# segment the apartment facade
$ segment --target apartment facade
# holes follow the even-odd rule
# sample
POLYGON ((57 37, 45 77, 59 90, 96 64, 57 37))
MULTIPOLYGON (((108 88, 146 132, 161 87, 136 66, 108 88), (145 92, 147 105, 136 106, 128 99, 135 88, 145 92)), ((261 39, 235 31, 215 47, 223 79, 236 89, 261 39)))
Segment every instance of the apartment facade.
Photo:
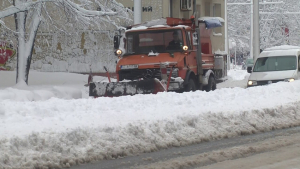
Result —
MULTIPOLYGON (((103 72, 103 66, 107 66, 112 73, 115 69, 115 62, 117 58, 114 56, 113 49, 113 36, 116 30, 112 29, 93 31, 79 31, 76 36, 69 36, 61 32, 45 33, 40 31, 37 35, 32 61, 31 68, 42 71, 62 71, 83 73, 87 73, 92 70, 94 72, 103 72)), ((141 0, 142 4, 142 22, 143 22, 164 17, 185 18, 190 18, 195 13, 196 18, 204 17, 205 16, 225 18, 225 0, 145 0, 141 0)), ((211 38, 213 44, 212 48, 213 52, 218 51, 229 51, 225 49, 225 25, 221 28, 215 28, 211 38)), ((124 6, 124 7, 134 11, 134 0, 116 0, 124 6)), ((16 66, 16 58, 8 60, 5 64, 13 70, 16 66)), ((13 27, 14 23, 6 22, 13 27)), ((14 45, 16 47, 16 41, 14 45)))

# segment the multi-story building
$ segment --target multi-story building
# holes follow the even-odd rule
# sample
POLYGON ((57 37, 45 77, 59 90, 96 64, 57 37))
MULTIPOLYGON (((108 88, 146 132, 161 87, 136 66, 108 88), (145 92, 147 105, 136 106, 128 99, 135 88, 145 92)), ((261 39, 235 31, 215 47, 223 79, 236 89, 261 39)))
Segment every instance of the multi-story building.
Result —
MULTIPOLYGON (((32 61, 31 68, 43 71, 57 71, 82 72, 89 72, 91 68, 93 72, 103 72, 103 66, 107 66, 112 73, 115 69, 115 63, 116 57, 114 56, 112 38, 115 31, 113 27, 112 29, 93 31, 87 31, 85 30, 79 31, 77 36, 69 36, 63 33, 57 32, 42 32, 39 30, 36 41, 32 61)), ((185 18, 189 18, 195 13, 195 18, 199 18, 208 16, 225 18, 225 0, 141 0, 142 4, 142 22, 143 22, 164 17, 185 18)), ((223 51, 227 51, 225 48, 225 26, 215 29, 211 38, 213 44, 212 48, 213 52, 218 50, 223 51)), ((134 0, 116 0, 126 8, 128 8, 134 11, 134 0)), ((7 65, 13 68, 16 66, 16 59, 11 59, 7 65)), ((14 25, 13 20, 12 23, 8 22, 7 26, 14 25)))
MULTIPOLYGON (((162 17, 187 18, 186 19, 190 18, 194 13, 196 18, 207 17, 220 17, 225 19, 225 0, 142 0, 142 22, 144 22, 155 19, 158 19, 162 17)), ((213 42, 212 50, 215 51, 219 50, 222 51, 227 51, 225 48, 225 29, 226 31, 225 24, 223 27, 214 29, 214 33, 212 37, 212 44, 213 42)), ((126 7, 134 11, 134 0, 116 0, 121 3, 126 7)))

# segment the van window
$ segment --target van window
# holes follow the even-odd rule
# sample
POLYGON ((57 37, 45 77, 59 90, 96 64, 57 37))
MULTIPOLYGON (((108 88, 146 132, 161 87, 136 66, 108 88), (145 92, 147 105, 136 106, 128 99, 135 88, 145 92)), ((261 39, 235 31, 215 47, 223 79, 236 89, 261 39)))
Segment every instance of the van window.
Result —
POLYGON ((274 71, 278 71, 291 70, 295 70, 297 67, 296 56, 278 56, 274 57, 268 57, 258 58, 255 65, 253 72, 257 72, 274 71))
POLYGON ((300 71, 300 54, 298 57, 298 71, 300 71))

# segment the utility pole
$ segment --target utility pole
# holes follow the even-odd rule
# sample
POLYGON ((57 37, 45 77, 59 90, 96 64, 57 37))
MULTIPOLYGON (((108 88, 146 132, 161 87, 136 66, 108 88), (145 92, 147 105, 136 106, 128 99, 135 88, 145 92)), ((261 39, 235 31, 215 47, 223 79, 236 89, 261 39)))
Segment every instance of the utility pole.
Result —
POLYGON ((251 15, 250 13, 251 19, 251 27, 250 30, 251 28, 250 35, 250 58, 254 59, 253 58, 253 0, 251 0, 251 15))
POLYGON ((237 45, 237 40, 235 38, 235 56, 234 63, 235 61, 234 65, 234 69, 236 69, 236 63, 237 61, 236 57, 237 45))
POLYGON ((260 38, 259 21, 259 0, 254 0, 253 3, 253 43, 252 41, 253 49, 253 59, 255 62, 258 57, 260 53, 260 38))
POLYGON ((142 19, 142 3, 141 1, 143 0, 134 0, 134 24, 140 24, 142 19))
POLYGON ((227 20, 228 22, 227 15, 227 0, 223 0, 225 1, 225 26, 224 24, 225 28, 225 51, 227 55, 227 70, 230 70, 230 56, 228 48, 228 25, 227 20))

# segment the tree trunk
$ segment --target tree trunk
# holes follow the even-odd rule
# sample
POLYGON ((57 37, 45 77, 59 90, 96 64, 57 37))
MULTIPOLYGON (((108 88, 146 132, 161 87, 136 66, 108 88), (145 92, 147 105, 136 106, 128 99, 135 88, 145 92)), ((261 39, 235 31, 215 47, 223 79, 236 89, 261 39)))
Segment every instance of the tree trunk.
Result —
POLYGON ((15 15, 16 26, 17 36, 18 45, 17 50, 17 73, 16 82, 19 83, 25 82, 27 81, 25 75, 25 55, 26 51, 25 44, 26 46, 25 39, 25 12, 20 12, 16 14, 15 15))
MULTIPOLYGON (((32 19, 28 35, 28 38, 26 38, 26 21, 27 17, 26 16, 26 12, 20 12, 15 14, 15 17, 17 36, 18 45, 17 50, 17 72, 16 83, 24 83, 28 84, 28 80, 31 61, 32 57, 32 53, 37 32, 41 19, 41 3, 39 3, 36 7, 34 12, 34 16, 32 19)), ((14 1, 14 5, 16 5, 15 1, 14 1)), ((18 2, 17 0, 18 4, 23 2, 18 2)))

